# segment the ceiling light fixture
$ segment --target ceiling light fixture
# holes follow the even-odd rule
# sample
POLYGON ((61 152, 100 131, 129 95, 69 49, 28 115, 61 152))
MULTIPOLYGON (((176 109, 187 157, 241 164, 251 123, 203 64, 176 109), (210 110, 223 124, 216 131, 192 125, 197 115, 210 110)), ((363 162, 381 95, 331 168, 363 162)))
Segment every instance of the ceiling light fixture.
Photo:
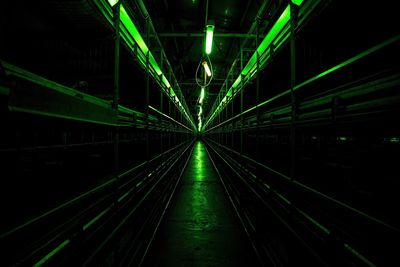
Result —
POLYGON ((206 47, 205 51, 207 55, 210 54, 211 54, 212 48, 213 37, 214 27, 214 22, 211 20, 207 22, 206 29, 206 47))

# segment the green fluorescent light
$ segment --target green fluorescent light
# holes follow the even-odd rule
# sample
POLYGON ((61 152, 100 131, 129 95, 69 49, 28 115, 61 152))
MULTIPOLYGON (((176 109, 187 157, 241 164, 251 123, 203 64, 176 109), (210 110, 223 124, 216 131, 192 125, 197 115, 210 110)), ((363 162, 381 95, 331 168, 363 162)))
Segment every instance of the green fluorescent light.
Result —
POLYGON ((169 82, 163 74, 162 79, 163 83, 165 84, 167 88, 170 88, 171 86, 169 82))
POLYGON ((215 25, 210 24, 206 26, 206 54, 210 54, 212 49, 213 36, 214 26, 215 25))
POLYGON ((298 6, 300 6, 302 4, 303 0, 292 0, 292 3, 298 6))
MULTIPOLYGON (((152 73, 152 77, 159 81, 161 75, 161 81, 165 86, 165 87, 170 89, 170 95, 175 98, 177 104, 181 107, 182 105, 172 89, 170 84, 168 80, 163 73, 161 69, 153 55, 147 46, 144 40, 140 34, 138 29, 133 22, 125 9, 123 4, 121 3, 120 8, 121 31, 126 34, 122 35, 122 36, 127 43, 132 49, 136 43, 139 49, 137 56, 141 64, 146 68, 148 67, 147 64, 146 56, 148 56, 148 62, 150 66, 154 71, 154 72, 149 69, 146 70, 152 73)), ((108 0, 109 4, 112 6, 119 2, 117 0, 108 0)))
MULTIPOLYGON (((291 16, 290 9, 290 5, 288 5, 283 12, 276 22, 265 37, 264 39, 257 49, 258 55, 262 55, 271 44, 272 42, 276 37, 282 30, 289 21, 291 16)), ((254 53, 249 61, 246 65, 241 74, 243 75, 247 75, 251 68, 252 68, 256 65, 257 61, 257 53, 254 53)))
POLYGON ((202 104, 205 94, 205 90, 203 86, 201 89, 200 100, 199 98, 199 103, 202 104))
POLYGON ((203 61, 202 64, 204 68, 207 75, 208 76, 210 77, 211 75, 212 74, 210 69, 207 63, 207 61, 203 61))
POLYGON ((119 0, 108 0, 109 3, 112 7, 117 4, 119 0))
POLYGON ((391 139, 390 137, 390 142, 393 143, 399 143, 400 139, 396 137, 392 137, 391 139))
POLYGON ((59 245, 53 250, 44 257, 39 261, 35 264, 34 263, 34 267, 38 267, 43 265, 48 260, 63 248, 68 244, 71 242, 69 241, 71 240, 67 239, 59 245))
POLYGON ((242 80, 241 76, 239 74, 238 78, 237 78, 232 86, 233 89, 236 89, 239 84, 242 80))
POLYGON ((202 113, 202 107, 200 105, 199 110, 198 116, 200 116, 202 113))
POLYGON ((158 76, 162 75, 162 72, 151 52, 149 54, 149 62, 150 64, 153 68, 157 74, 158 76))
POLYGON ((123 24, 127 29, 134 39, 137 44, 144 54, 148 54, 147 53, 149 50, 143 39, 140 34, 138 30, 130 18, 123 5, 121 5, 120 12, 120 17, 121 21, 123 24))
POLYGON ((83 231, 87 230, 87 229, 102 217, 110 210, 110 207, 109 207, 103 211, 90 221, 86 224, 83 227, 83 231))
POLYGON ((153 55, 149 50, 147 46, 135 25, 134 24, 127 13, 123 5, 121 5, 120 15, 121 19, 121 21, 135 41, 139 47, 142 52, 143 52, 144 58, 141 58, 140 54, 139 53, 139 58, 144 66, 146 66, 146 61, 145 56, 148 52, 149 58, 149 63, 154 70, 156 72, 157 76, 163 75, 162 77, 162 81, 167 88, 170 88, 171 86, 169 82, 165 76, 164 76, 162 71, 153 55))

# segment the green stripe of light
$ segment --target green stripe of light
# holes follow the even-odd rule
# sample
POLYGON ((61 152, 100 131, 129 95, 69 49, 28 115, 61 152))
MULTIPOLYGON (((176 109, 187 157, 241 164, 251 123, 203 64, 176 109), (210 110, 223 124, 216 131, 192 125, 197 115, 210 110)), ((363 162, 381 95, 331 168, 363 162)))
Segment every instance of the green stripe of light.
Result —
POLYGON ((70 241, 71 240, 67 239, 59 245, 53 250, 39 261, 35 264, 34 263, 34 267, 42 266, 42 265, 58 252, 67 245, 70 241))
POLYGON ((214 29, 214 25, 207 25, 206 30, 206 54, 210 54, 212 50, 213 35, 214 29))
MULTIPOLYGON (((288 5, 283 12, 271 29, 265 37, 264 39, 257 49, 258 55, 262 55, 271 44, 272 42, 276 37, 282 30, 287 23, 289 22, 291 13, 290 10, 290 5, 288 5)), ((243 75, 247 75, 251 68, 255 66, 257 62, 257 53, 255 52, 241 73, 243 75)))
POLYGON ((292 3, 298 6, 300 6, 302 4, 303 0, 292 0, 292 3))
POLYGON ((109 3, 112 7, 117 4, 119 0, 108 0, 109 3))
POLYGON ((198 132, 201 132, 202 122, 200 117, 199 116, 198 130, 198 132))
POLYGON ((357 251, 349 245, 346 243, 344 243, 344 247, 354 255, 364 262, 367 266, 373 267, 377 266, 369 260, 364 256, 357 251))
POLYGON ((110 210, 110 207, 108 208, 103 211, 90 221, 86 224, 83 227, 83 231, 85 231, 87 229, 98 220, 103 216, 110 210))
POLYGON ((199 98, 199 102, 201 105, 203 101, 205 96, 205 90, 203 86, 201 89, 200 100, 199 98))
POLYGON ((130 18, 123 5, 121 5, 120 10, 120 17, 121 21, 130 33, 141 50, 146 55, 149 50, 145 42, 140 34, 138 30, 130 18))

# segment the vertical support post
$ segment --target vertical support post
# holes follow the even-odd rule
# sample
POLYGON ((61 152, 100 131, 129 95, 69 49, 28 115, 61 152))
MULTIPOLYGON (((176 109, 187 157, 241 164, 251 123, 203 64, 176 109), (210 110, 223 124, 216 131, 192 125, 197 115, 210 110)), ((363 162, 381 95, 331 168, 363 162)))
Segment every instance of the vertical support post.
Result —
MULTIPOLYGON (((163 116, 160 115, 160 122, 161 126, 160 137, 160 153, 163 153, 163 141, 165 128, 164 130, 163 125, 163 116)), ((160 110, 163 114, 163 91, 160 91, 160 110)))
MULTIPOLYGON (((234 149, 234 135, 233 126, 233 122, 229 123, 232 125, 231 132, 231 148, 234 149)), ((233 98, 231 101, 231 117, 235 116, 234 115, 234 109, 233 98)))
MULTIPOLYGON (((150 67, 149 60, 149 56, 150 50, 149 50, 146 55, 146 67, 147 71, 146 80, 146 159, 149 160, 150 158, 150 142, 149 123, 149 119, 150 91, 150 73, 149 69, 150 67)), ((149 44, 149 33, 150 27, 149 23, 149 19, 147 16, 146 21, 146 43, 149 44)))
MULTIPOLYGON (((181 144, 183 141, 182 131, 180 129, 179 134, 179 143, 181 144)), ((180 113, 180 121, 183 125, 184 123, 183 117, 183 113, 181 110, 180 113)))
POLYGON ((297 9, 295 5, 290 1, 291 14, 290 21, 290 64, 291 72, 290 82, 291 100, 292 116, 291 121, 290 138, 291 152, 290 175, 292 179, 295 179, 296 171, 296 129, 295 125, 296 117, 296 99, 294 91, 294 88, 296 84, 296 53, 295 32, 297 16, 297 9))
MULTIPOLYGON (((160 122, 161 126, 160 131, 160 153, 163 153, 163 142, 165 128, 164 130, 163 126, 163 116, 160 115, 160 122)), ((160 57, 160 67, 164 74, 164 53, 162 49, 161 48, 160 57)), ((163 90, 160 90, 160 111, 163 112, 163 90)), ((162 76, 160 76, 161 82, 162 80, 162 76)), ((169 90, 168 88, 167 90, 169 90)))
MULTIPOLYGON (((120 63, 120 6, 121 4, 119 0, 118 3, 114 6, 113 11, 114 35, 114 87, 112 107, 114 110, 116 115, 116 119, 118 122, 119 105, 120 77, 120 73, 119 69, 120 63)), ((118 188, 119 180, 118 176, 119 168, 119 126, 115 126, 113 130, 114 169, 115 176, 117 181, 114 191, 115 197, 114 199, 115 207, 118 207, 118 188)), ((114 254, 113 265, 120 266, 119 259, 119 244, 114 249, 115 253, 114 254)))
MULTIPOLYGON (((171 132, 172 130, 169 125, 168 132, 168 149, 172 148, 171 147, 171 135, 172 133, 171 132)), ((168 101, 168 115, 172 114, 171 113, 171 101, 168 101)))
MULTIPOLYGON (((240 111, 241 117, 240 136, 240 156, 242 156, 243 152, 243 127, 244 119, 242 114, 243 112, 243 90, 244 80, 243 82, 244 76, 240 73, 241 77, 240 96, 240 111)), ((240 59, 240 71, 241 73, 243 69, 243 50, 241 47, 240 54, 241 58, 240 59)))
MULTIPOLYGON (((218 127, 217 132, 218 130, 217 135, 217 139, 219 144, 223 143, 221 141, 221 127, 218 127)), ((222 111, 221 110, 218 114, 218 122, 217 124, 218 126, 221 122, 222 111)), ((222 96, 218 95, 218 103, 221 103, 221 97, 222 96)))
MULTIPOLYGON (((119 93, 120 89, 120 73, 119 69, 120 65, 120 7, 121 3, 119 1, 114 7, 114 28, 115 32, 114 41, 114 88, 113 101, 112 106, 116 114, 117 118, 118 118, 119 93)), ((119 129, 117 125, 114 129, 113 139, 114 149, 114 170, 116 174, 119 170, 119 129)))
MULTIPOLYGON (((259 29, 260 19, 257 15, 256 22, 256 31, 255 46, 257 58, 256 73, 256 103, 259 104, 260 100, 259 92, 260 88, 260 73, 259 75, 260 67, 260 57, 259 53, 257 49, 259 45, 259 29)), ((256 141, 255 154, 258 161, 259 158, 259 139, 260 131, 258 125, 259 127, 259 109, 257 109, 256 112, 256 121, 257 125, 256 130, 256 141)))
MULTIPOLYGON (((174 125, 174 146, 178 145, 177 144, 177 125, 174 125)), ((173 111, 174 109, 173 115, 174 113, 173 118, 176 119, 177 119, 176 113, 177 109, 175 105, 175 108, 173 105, 173 111)))
MULTIPOLYGON (((228 146, 228 133, 227 129, 228 127, 225 123, 225 129, 224 133, 225 137, 225 144, 223 145, 228 146)), ((225 120, 228 120, 228 105, 225 105, 225 120)), ((226 93, 225 94, 226 96, 226 93)))

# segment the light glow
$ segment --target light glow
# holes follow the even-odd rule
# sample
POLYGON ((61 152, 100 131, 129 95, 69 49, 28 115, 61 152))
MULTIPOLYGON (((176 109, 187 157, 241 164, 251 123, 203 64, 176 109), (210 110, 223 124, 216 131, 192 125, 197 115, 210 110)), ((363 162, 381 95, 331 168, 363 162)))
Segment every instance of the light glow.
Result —
POLYGON ((210 24, 206 26, 206 54, 211 54, 212 49, 213 35, 214 29, 214 25, 210 24))
POLYGON ((205 90, 203 86, 201 89, 200 100, 199 98, 199 102, 201 105, 204 99, 205 94, 205 90))
POLYGON ((202 124, 201 117, 199 117, 198 131, 200 132, 201 130, 202 124))
POLYGON ((109 3, 112 7, 117 4, 119 0, 108 0, 109 3))
POLYGON ((300 6, 302 4, 303 0, 292 0, 292 3, 298 6, 300 6))
POLYGON ((210 77, 212 74, 210 69, 207 63, 207 61, 203 61, 202 64, 204 68, 207 75, 208 76, 210 77))

